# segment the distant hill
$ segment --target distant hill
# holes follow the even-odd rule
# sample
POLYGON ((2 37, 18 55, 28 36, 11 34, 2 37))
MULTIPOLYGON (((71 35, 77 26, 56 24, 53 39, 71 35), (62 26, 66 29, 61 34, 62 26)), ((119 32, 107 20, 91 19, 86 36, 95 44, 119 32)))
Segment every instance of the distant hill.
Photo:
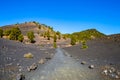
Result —
POLYGON ((85 30, 80 32, 75 32, 70 35, 78 40, 77 41, 85 40, 89 40, 99 38, 106 37, 106 35, 102 33, 95 29, 87 29, 89 30, 85 30))
POLYGON ((108 39, 112 40, 116 42, 120 42, 120 33, 118 34, 116 34, 108 35, 108 39))

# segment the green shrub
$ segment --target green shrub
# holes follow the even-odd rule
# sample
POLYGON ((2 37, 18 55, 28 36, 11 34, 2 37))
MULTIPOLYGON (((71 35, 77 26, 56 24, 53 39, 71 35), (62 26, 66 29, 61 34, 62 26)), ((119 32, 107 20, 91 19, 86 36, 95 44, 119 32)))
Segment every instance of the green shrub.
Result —
POLYGON ((2 39, 3 33, 3 31, 0 27, 0 36, 2 39))
POLYGON ((9 36, 11 32, 11 30, 5 30, 3 34, 6 36, 9 36))
POLYGON ((18 36, 21 35, 21 32, 19 28, 17 27, 13 28, 12 28, 9 36, 10 40, 18 40, 18 36))
POLYGON ((63 35, 63 39, 65 39, 66 41, 67 37, 63 35))
POLYGON ((35 37, 33 32, 31 31, 30 30, 27 34, 28 37, 31 43, 33 42, 35 37))
POLYGON ((87 49, 89 47, 86 45, 82 45, 82 49, 87 49))
POLYGON ((18 36, 18 40, 21 42, 23 42, 24 38, 22 34, 18 36))
POLYGON ((89 48, 88 47, 86 43, 86 41, 82 41, 82 47, 80 48, 85 49, 89 48))
POLYGON ((71 36, 71 45, 75 45, 77 40, 76 41, 76 37, 75 36, 71 36))

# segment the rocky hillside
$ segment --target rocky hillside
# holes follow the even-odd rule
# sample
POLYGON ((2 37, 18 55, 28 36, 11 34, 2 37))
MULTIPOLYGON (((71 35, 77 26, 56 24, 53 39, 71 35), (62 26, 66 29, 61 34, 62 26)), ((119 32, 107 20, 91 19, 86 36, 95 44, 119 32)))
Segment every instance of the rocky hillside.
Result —
POLYGON ((10 28, 16 27, 20 28, 20 29, 25 36, 28 31, 33 31, 35 33, 43 33, 47 31, 47 30, 51 30, 49 31, 54 32, 53 28, 44 24, 41 24, 37 22, 33 21, 34 22, 27 22, 19 24, 19 23, 16 24, 3 26, 2 29, 5 30, 12 29, 10 28))
MULTIPOLYGON (((45 25, 46 24, 41 24, 37 22, 33 21, 34 22, 30 22, 20 23, 19 25, 19 23, 11 25, 2 26, 1 28, 3 29, 3 33, 4 35, 6 31, 10 30, 17 27, 19 28, 24 37, 23 43, 24 42, 26 44, 35 45, 39 47, 42 47, 53 48, 53 44, 55 41, 58 47, 60 46, 65 47, 68 45, 69 45, 70 41, 70 39, 68 39, 62 34, 58 31, 55 31, 53 28, 53 27, 45 25), (33 32, 35 37, 34 36, 35 43, 29 43, 29 40, 27 34, 30 30, 31 31, 33 32), (56 37, 56 40, 53 39, 56 37)), ((6 38, 5 34, 4 36, 2 37, 6 38)), ((9 35, 7 37, 9 40, 9 35)))

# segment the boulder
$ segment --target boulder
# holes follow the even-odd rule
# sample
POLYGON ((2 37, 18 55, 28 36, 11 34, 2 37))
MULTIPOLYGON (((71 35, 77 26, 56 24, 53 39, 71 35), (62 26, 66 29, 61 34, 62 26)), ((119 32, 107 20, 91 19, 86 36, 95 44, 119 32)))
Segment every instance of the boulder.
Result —
POLYGON ((36 63, 34 63, 29 67, 26 69, 29 71, 37 69, 37 67, 38 67, 36 63))

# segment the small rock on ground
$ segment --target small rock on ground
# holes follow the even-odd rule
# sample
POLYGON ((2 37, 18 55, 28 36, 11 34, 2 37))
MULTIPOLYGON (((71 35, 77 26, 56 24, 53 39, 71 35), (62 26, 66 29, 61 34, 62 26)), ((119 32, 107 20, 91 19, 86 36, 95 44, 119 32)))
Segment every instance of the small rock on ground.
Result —
POLYGON ((94 69, 94 65, 90 65, 89 67, 90 69, 94 69))
POLYGON ((45 63, 44 59, 39 59, 41 60, 37 63, 41 64, 44 64, 45 63))
POLYGON ((82 61, 81 64, 85 65, 87 63, 84 61, 82 61))
POLYGON ((22 73, 19 73, 18 75, 17 73, 16 80, 25 80, 25 75, 22 74, 22 73))

